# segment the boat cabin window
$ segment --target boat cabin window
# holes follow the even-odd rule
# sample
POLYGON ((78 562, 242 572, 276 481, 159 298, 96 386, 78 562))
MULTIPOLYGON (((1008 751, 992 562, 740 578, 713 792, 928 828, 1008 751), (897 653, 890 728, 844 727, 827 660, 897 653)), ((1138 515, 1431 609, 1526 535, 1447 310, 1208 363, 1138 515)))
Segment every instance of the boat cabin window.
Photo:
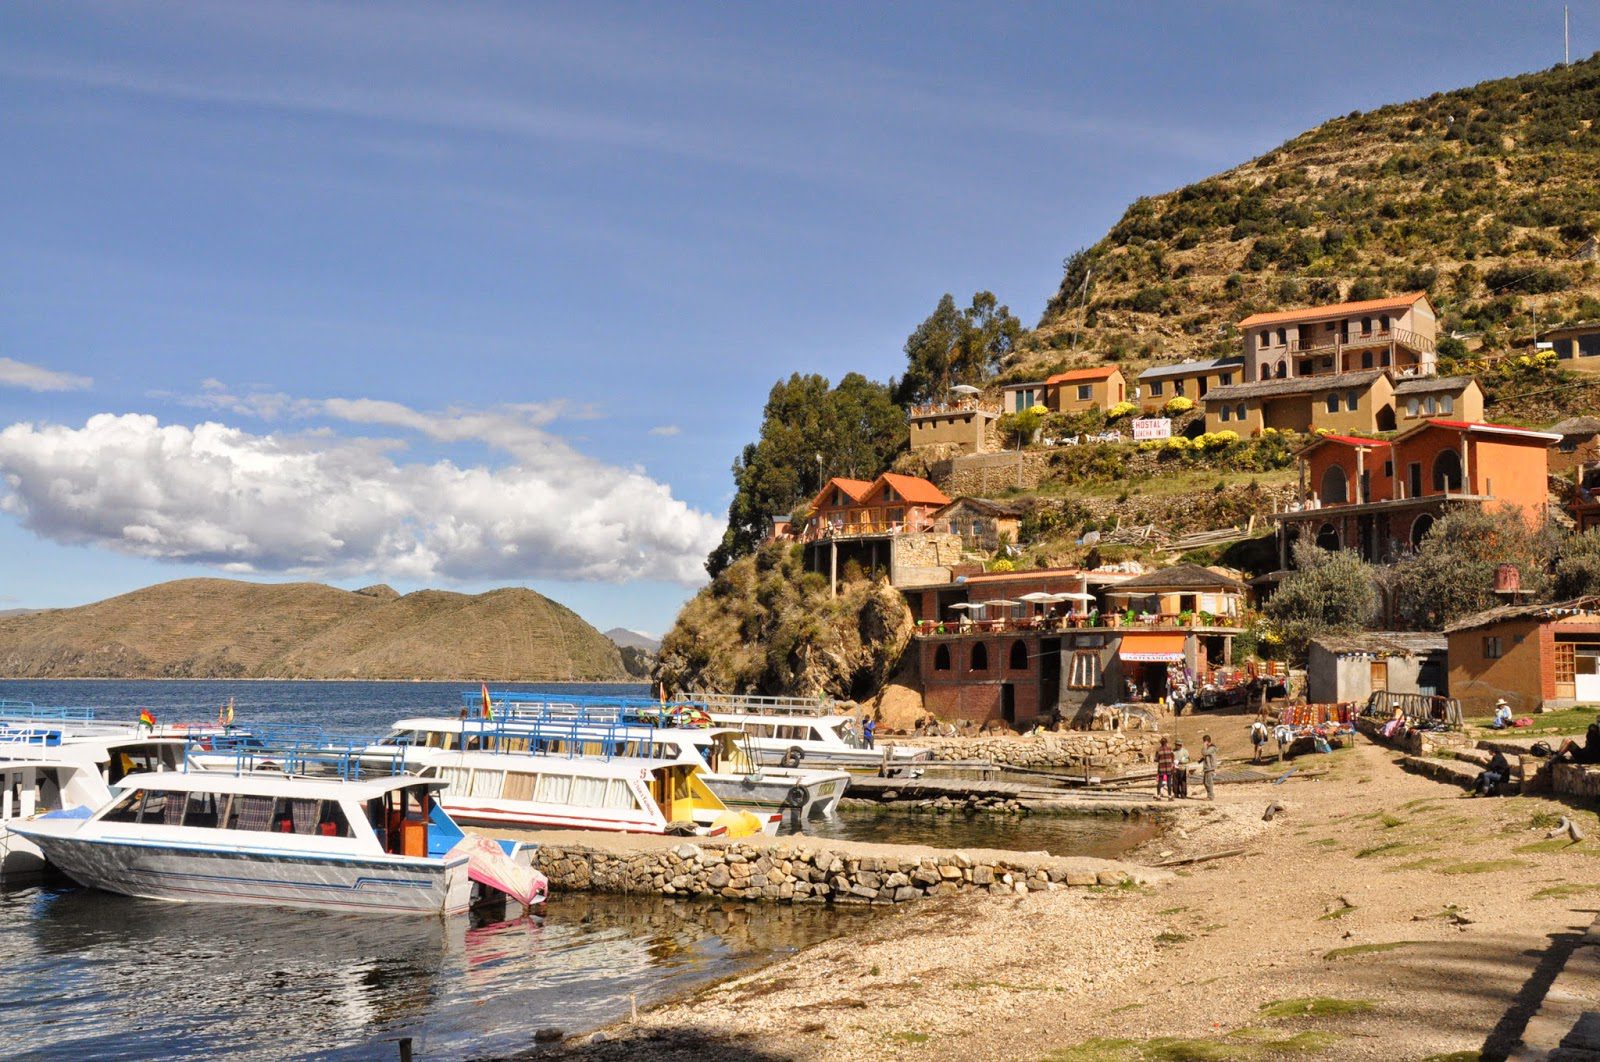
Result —
POLYGON ((366 816, 380 844, 387 853, 424 858, 428 853, 428 829, 432 800, 429 789, 425 786, 409 786, 402 789, 392 790, 366 803, 366 816))
POLYGON ((169 744, 153 745, 130 745, 110 750, 110 758, 106 780, 108 785, 115 785, 130 774, 149 773, 177 769, 177 747, 169 744))
POLYGON ((106 812, 101 817, 102 822, 133 823, 138 822, 140 809, 144 798, 144 791, 135 789, 124 795, 106 812))
POLYGON ((397 731, 388 735, 380 742, 383 746, 420 745, 426 745, 426 735, 420 731, 412 730, 410 731, 397 731))

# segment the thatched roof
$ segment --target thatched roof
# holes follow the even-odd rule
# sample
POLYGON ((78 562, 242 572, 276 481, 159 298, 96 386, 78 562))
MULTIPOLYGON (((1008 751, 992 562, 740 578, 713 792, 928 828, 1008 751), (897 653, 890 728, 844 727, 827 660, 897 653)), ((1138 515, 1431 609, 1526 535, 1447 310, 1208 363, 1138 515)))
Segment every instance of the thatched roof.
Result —
POLYGON ((1565 436, 1572 436, 1600 434, 1600 418, 1584 415, 1564 419, 1546 430, 1550 433, 1565 436))
POLYGON ((1447 641, 1445 634, 1430 632, 1370 631, 1357 633, 1321 636, 1311 639, 1311 644, 1316 645, 1335 655, 1350 655, 1409 656, 1446 651, 1447 641))
POLYGON ((1547 619, 1578 615, 1600 615, 1600 595, 1591 595, 1562 602, 1502 606, 1486 610, 1464 618, 1446 627, 1444 632, 1451 633, 1475 629, 1514 619, 1547 619))

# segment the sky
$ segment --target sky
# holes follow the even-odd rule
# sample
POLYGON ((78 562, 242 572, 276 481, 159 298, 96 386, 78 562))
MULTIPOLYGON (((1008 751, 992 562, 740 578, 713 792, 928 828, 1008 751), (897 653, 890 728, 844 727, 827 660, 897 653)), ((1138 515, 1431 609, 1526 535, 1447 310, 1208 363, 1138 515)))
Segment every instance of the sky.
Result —
MULTIPOLYGON (((1058 282, 1064 256, 1097 240, 1131 202, 1233 166, 1330 117, 1560 62, 1562 4, 1486 2, 903 4, 170 3, 9 0, 0 18, 0 609, 77 605, 175 577, 212 576, 463 590, 525 584, 572 607, 595 625, 661 633, 700 584, 732 495, 731 460, 757 434, 767 390, 793 371, 886 378, 902 369, 904 339, 944 294, 992 290, 1031 326, 1058 282)), ((1572 57, 1600 50, 1600 0, 1572 2, 1572 57)))

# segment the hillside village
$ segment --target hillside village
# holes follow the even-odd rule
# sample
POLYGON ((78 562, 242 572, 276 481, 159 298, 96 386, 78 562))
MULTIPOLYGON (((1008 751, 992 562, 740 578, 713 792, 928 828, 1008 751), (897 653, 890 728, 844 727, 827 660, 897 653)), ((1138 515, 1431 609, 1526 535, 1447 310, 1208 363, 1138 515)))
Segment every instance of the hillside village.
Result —
MULTIPOLYGON (((1069 258, 1061 290, 1034 331, 1024 330, 985 292, 959 313, 948 296, 907 342, 908 375, 888 386, 904 418, 896 438, 870 437, 882 460, 796 462, 785 510, 766 513, 755 570, 726 588, 728 554, 714 558, 711 596, 736 612, 749 668, 712 672, 710 622, 692 606, 665 640, 657 678, 684 690, 714 681, 762 691, 865 698, 894 725, 933 721, 984 727, 1089 726, 1106 706, 1147 703, 1171 709, 1294 679, 1294 695, 1328 702, 1365 700, 1374 690, 1456 698, 1469 715, 1487 715, 1502 698, 1518 713, 1599 698, 1600 594, 1600 439, 1600 191, 1570 168, 1576 155, 1593 159, 1595 130, 1563 100, 1600 95, 1600 58, 1335 121, 1230 174, 1134 206, 1102 244, 1069 258), (851 586, 893 587, 906 614, 875 650, 856 637, 847 653, 825 629, 854 622, 851 586), (1427 195, 1440 192, 1479 241, 1420 224, 1427 195), (1536 163, 1543 171, 1538 199, 1482 197, 1536 163), (784 551, 802 585, 780 604, 762 581, 784 551), (1139 263, 1163 262, 1178 283, 1127 293, 1139 263), (1376 199, 1398 167, 1410 206, 1391 211, 1376 199), (1362 146, 1338 166, 1321 160, 1338 136, 1362 146), (1286 226, 1307 232, 1300 259, 1282 254, 1286 226), (808 629, 777 617, 785 607, 819 614, 808 629), (1228 216, 1227 253, 1208 245, 1228 216), (834 659, 829 669, 807 668, 813 654, 834 659)), ((735 475, 762 469, 751 447, 735 475)))

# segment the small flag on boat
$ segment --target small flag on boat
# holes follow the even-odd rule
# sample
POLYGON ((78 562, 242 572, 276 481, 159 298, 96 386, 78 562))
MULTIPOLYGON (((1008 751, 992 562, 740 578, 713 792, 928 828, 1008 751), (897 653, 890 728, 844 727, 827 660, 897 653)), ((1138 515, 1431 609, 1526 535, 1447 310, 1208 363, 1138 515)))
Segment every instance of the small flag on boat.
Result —
POLYGON ((482 701, 481 714, 484 719, 493 719, 493 710, 489 692, 486 683, 481 685, 481 695, 482 701))
POLYGON ((140 725, 153 729, 156 724, 156 719, 152 712, 148 709, 141 709, 139 720, 140 725))
POLYGON ((219 710, 218 721, 220 725, 225 727, 232 724, 235 717, 234 702, 234 698, 230 697, 230 701, 219 710))

